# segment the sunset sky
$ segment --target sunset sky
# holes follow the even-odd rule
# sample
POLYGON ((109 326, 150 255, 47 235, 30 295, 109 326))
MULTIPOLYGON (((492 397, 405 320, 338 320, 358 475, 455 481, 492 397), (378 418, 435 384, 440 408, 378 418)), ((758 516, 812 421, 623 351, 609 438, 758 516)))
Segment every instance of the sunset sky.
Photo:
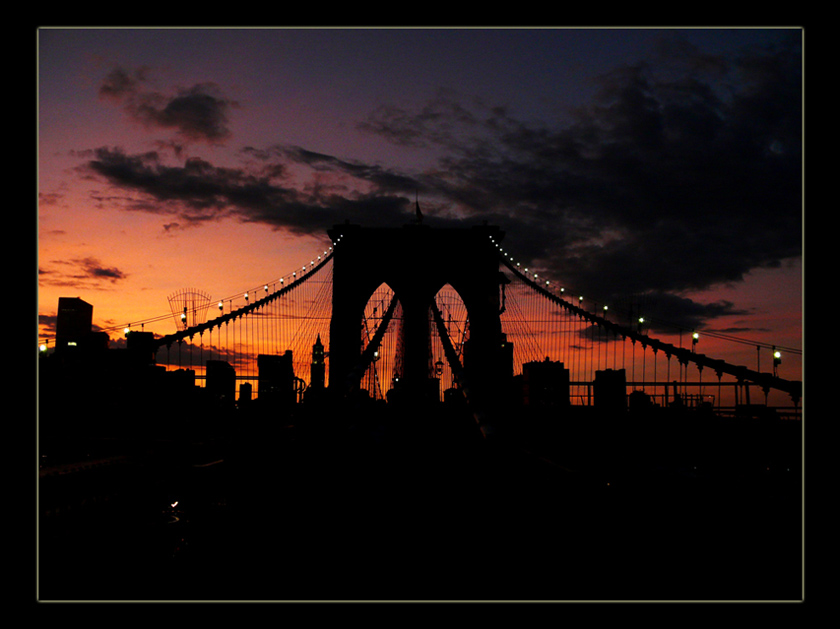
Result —
MULTIPOLYGON (((416 193, 429 225, 498 224, 506 233, 506 248, 541 273, 602 303, 644 294, 654 318, 788 348, 802 348, 802 69, 802 29, 120 29, 46 28, 38 30, 38 306, 41 339, 51 336, 59 296, 80 297, 94 306, 94 325, 109 328, 169 314, 168 294, 192 286, 220 299, 262 284, 305 264, 329 244, 325 229, 346 220, 366 226, 401 225, 413 219, 416 193)), ((722 358, 755 367, 755 346, 734 344, 722 358)), ((784 363, 783 378, 800 379, 798 357, 784 363)), ((167 335, 176 329, 167 318, 145 329, 167 335)))

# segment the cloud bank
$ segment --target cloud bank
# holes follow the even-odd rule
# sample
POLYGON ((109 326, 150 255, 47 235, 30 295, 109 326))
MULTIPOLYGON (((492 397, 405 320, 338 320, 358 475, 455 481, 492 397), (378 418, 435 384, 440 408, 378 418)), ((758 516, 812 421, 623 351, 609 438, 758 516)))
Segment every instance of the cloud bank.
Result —
POLYGON ((55 260, 50 262, 46 268, 42 266, 39 270, 39 275, 41 280, 56 286, 77 287, 83 287, 89 289, 102 289, 112 287, 118 282, 126 278, 126 273, 116 267, 106 265, 97 258, 93 257, 86 257, 64 260, 55 260))
MULTIPOLYGON (((115 147, 99 147, 81 168, 119 191, 132 191, 135 201, 121 203, 121 209, 157 213, 180 225, 225 219, 254 222, 300 234, 322 235, 327 227, 347 219, 368 226, 401 224, 411 220, 416 192, 430 224, 444 226, 469 225, 486 220, 506 230, 508 247, 521 260, 607 301, 635 294, 658 295, 670 314, 697 323, 735 311, 730 303, 696 304, 677 295, 739 280, 751 269, 776 266, 802 253, 802 99, 801 50, 796 39, 784 48, 746 51, 732 58, 714 57, 673 41, 654 59, 620 68, 599 78, 600 92, 590 105, 567 112, 563 122, 524 122, 503 107, 443 91, 414 109, 382 103, 356 128, 407 149, 434 149, 440 156, 434 168, 416 172, 356 161, 285 144, 240 148, 236 166, 219 166, 199 157, 174 161, 162 152, 129 154, 115 147)), ((119 71, 112 72, 101 85, 100 96, 120 104, 131 118, 156 129, 174 129, 186 139, 215 142, 230 138, 226 117, 235 105, 210 83, 202 83, 168 97, 146 87, 142 72, 119 71)))
POLYGON ((105 78, 98 89, 100 98, 118 103, 130 119, 153 129, 175 130, 179 137, 192 142, 221 143, 231 135, 228 125, 230 110, 239 106, 236 102, 225 98, 216 84, 210 82, 200 83, 187 88, 180 89, 174 94, 164 94, 148 87, 148 70, 143 68, 130 72, 122 68, 115 68, 105 78))

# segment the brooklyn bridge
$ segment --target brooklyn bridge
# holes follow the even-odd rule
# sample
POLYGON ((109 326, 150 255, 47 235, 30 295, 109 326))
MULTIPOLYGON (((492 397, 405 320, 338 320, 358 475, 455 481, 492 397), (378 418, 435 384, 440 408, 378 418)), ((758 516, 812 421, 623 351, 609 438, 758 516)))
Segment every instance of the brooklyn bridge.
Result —
POLYGON ((766 362, 750 368, 704 354, 705 332, 682 328, 665 342, 639 305, 599 303, 527 268, 505 246, 503 229, 492 225, 443 230, 418 222, 398 228, 370 228, 348 223, 328 229, 331 245, 289 273, 217 301, 189 292, 160 319, 125 323, 125 346, 110 350, 107 331, 91 332, 91 304, 74 297, 60 300, 56 333, 39 358, 39 598, 55 600, 801 600, 803 583, 802 382, 779 375, 784 353, 798 350, 764 345, 766 362), (158 335, 152 328, 174 325, 175 331, 158 335))

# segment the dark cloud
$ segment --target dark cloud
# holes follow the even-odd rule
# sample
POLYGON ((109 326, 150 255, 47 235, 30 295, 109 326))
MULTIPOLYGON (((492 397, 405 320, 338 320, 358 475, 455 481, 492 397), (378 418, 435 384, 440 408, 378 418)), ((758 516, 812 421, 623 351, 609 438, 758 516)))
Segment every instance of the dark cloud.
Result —
POLYGON ((38 199, 39 206, 43 207, 50 206, 58 206, 62 202, 64 198, 64 194, 56 192, 50 193, 39 192, 38 199))
POLYGON ((39 313, 38 317, 39 331, 40 332, 49 337, 55 335, 57 319, 57 315, 45 315, 39 313))
POLYGON ((238 106, 236 102, 225 98, 216 84, 208 82, 200 83, 178 91, 175 95, 166 95, 147 87, 147 72, 144 68, 131 73, 121 68, 116 68, 107 75, 100 86, 99 93, 100 97, 114 101, 122 105, 126 113, 134 120, 150 127, 175 130, 180 137, 188 141, 200 141, 212 143, 220 143, 229 137, 228 118, 230 110, 238 106))
MULTIPOLYGON (((380 104, 370 115, 367 120, 361 122, 357 125, 360 130, 382 136, 396 144, 408 147, 419 148, 445 144, 451 146, 456 143, 455 137, 462 134, 464 127, 477 127, 480 122, 470 107, 461 103, 459 97, 450 90, 441 90, 417 112, 410 112, 390 104, 380 104)), ((480 101, 474 100, 473 104, 480 104, 480 101)))
POLYGON ((372 184, 382 193, 403 192, 416 188, 419 184, 416 178, 387 169, 380 166, 342 160, 335 157, 314 152, 298 147, 280 147, 282 152, 291 162, 308 166, 317 171, 331 172, 348 175, 358 181, 372 184))
POLYGON ((87 258, 76 261, 87 276, 96 279, 104 279, 113 282, 126 278, 125 274, 117 268, 104 266, 98 259, 92 258, 87 258))
POLYGON ((56 261, 47 266, 39 268, 39 283, 57 286, 97 288, 101 288, 105 285, 112 285, 127 277, 126 273, 116 267, 107 266, 95 257, 87 257, 68 260, 56 261))
MULTIPOLYGON (((327 227, 348 219, 366 225, 399 224, 412 217, 414 193, 419 191, 427 222, 447 226, 487 221, 503 226, 508 249, 524 262, 607 302, 638 295, 656 295, 662 317, 699 327, 701 321, 738 312, 729 303, 698 304, 674 295, 740 280, 752 268, 777 266, 782 260, 802 254, 801 50, 797 41, 778 49, 746 51, 732 58, 703 54, 677 38, 663 39, 660 58, 620 68, 599 78, 598 97, 587 106, 566 113, 562 123, 520 121, 506 109, 442 92, 416 111, 382 104, 358 128, 406 147, 439 151, 437 166, 418 174, 357 162, 293 146, 246 147, 239 155, 250 162, 228 169, 194 158, 167 165, 157 152, 131 156, 114 149, 100 149, 84 168, 135 197, 123 207, 175 216, 183 223, 232 217, 301 233, 322 234, 327 227)), ((203 85, 166 100, 141 88, 143 78, 115 72, 103 85, 106 95, 128 101, 136 118, 211 137, 222 129, 227 102, 203 85)))
MULTIPOLYGON (((157 152, 129 155, 119 149, 99 148, 82 168, 84 172, 100 177, 118 189, 142 194, 142 198, 123 201, 122 208, 178 217, 188 223, 232 217, 247 222, 258 222, 304 234, 323 234, 332 224, 351 219, 370 224, 399 223, 409 210, 409 199, 392 193, 394 176, 375 167, 364 167, 292 147, 274 149, 258 156, 262 162, 273 161, 271 166, 231 168, 214 166, 205 160, 192 157, 176 165, 167 164, 157 152), (348 175, 358 183, 372 183, 377 190, 373 192, 361 192, 341 184, 286 185, 274 175, 286 172, 287 166, 299 164, 348 175)), ((246 151, 253 157, 257 152, 246 151)))
POLYGON ((699 303, 691 299, 670 293, 651 291, 641 295, 628 296, 618 300, 611 309, 616 318, 612 319, 629 327, 636 327, 639 314, 644 316, 646 330, 673 334, 681 330, 686 332, 703 329, 707 321, 725 316, 750 314, 749 311, 736 307, 731 301, 721 300, 710 303, 699 303))
POLYGON ((142 83, 146 80, 144 68, 131 73, 122 68, 118 67, 112 70, 103 80, 99 89, 99 96, 104 99, 111 99, 118 102, 125 98, 130 98, 136 94, 140 90, 142 83))
MULTIPOLYGON (((592 105, 574 111, 572 123, 561 126, 527 124, 516 121, 502 108, 476 110, 473 116, 452 116, 446 126, 434 118, 435 128, 423 136, 426 144, 437 143, 445 153, 434 184, 443 195, 459 204, 465 215, 494 215, 507 227, 510 249, 567 282, 609 299, 623 294, 696 290, 741 279, 752 268, 777 266, 783 259, 801 254, 802 222, 801 207, 801 51, 796 44, 775 50, 750 50, 732 58, 714 57, 672 39, 661 50, 667 57, 620 68, 599 78, 600 92, 592 105), (461 135, 452 129, 457 121, 464 121, 461 135)), ((432 120, 424 108, 415 112, 381 107, 362 128, 404 144, 422 145, 413 130, 428 130, 432 120)))

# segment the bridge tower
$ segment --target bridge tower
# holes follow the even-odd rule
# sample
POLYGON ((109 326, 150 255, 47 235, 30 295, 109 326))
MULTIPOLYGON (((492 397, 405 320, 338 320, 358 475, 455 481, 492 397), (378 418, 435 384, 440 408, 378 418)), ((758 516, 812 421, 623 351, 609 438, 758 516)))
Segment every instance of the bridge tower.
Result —
POLYGON ((471 384, 470 390, 477 403, 490 404, 505 374, 500 313, 500 276, 497 251, 490 237, 499 243, 505 234, 498 227, 485 225, 468 228, 434 228, 419 222, 398 228, 365 228, 352 224, 337 225, 327 231, 334 243, 333 276, 333 305, 330 329, 329 370, 330 388, 344 392, 357 389, 360 383, 355 380, 362 350, 359 331, 365 307, 371 295, 383 283, 390 287, 401 304, 403 313, 404 369, 402 378, 405 394, 412 398, 423 398, 428 390, 430 333, 429 329, 430 307, 438 291, 448 283, 458 292, 467 310, 470 323, 470 351, 463 369, 471 384))

